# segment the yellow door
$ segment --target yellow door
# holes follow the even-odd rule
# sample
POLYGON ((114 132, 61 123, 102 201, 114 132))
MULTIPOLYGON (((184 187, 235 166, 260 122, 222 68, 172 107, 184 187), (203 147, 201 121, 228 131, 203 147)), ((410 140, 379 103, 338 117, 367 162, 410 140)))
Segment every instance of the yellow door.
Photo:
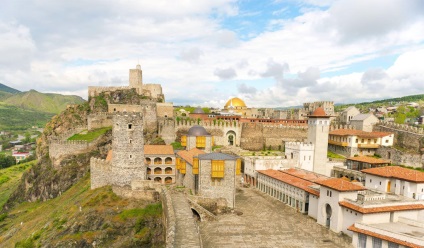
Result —
POLYGON ((387 188, 387 192, 390 192, 391 186, 391 181, 388 181, 387 188))

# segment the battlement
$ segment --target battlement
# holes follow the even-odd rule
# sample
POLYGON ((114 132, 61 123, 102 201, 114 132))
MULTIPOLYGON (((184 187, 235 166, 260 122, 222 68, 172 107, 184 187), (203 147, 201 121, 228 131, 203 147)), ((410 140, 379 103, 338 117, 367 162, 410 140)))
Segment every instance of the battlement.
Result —
POLYGON ((88 86, 88 96, 90 97, 94 97, 104 92, 108 92, 120 90, 129 90, 133 88, 134 87, 124 86, 114 86, 110 87, 104 86, 88 86))
POLYGON ((406 124, 399 124, 392 122, 386 122, 382 121, 377 124, 377 125, 400 130, 409 132, 417 134, 424 135, 424 130, 423 128, 413 127, 406 124))
POLYGON ((114 112, 114 116, 119 117, 128 117, 130 116, 142 119, 143 117, 142 113, 138 112, 114 112))
POLYGON ((91 117, 98 116, 113 116, 113 113, 105 112, 95 112, 97 113, 92 113, 87 116, 93 116, 91 117))
POLYGON ((314 149, 314 145, 312 143, 298 142, 287 142, 285 143, 285 147, 286 149, 303 150, 312 150, 314 149))
POLYGON ((340 129, 355 129, 355 127, 350 125, 344 125, 338 124, 340 125, 330 125, 329 130, 330 131, 332 131, 340 129))

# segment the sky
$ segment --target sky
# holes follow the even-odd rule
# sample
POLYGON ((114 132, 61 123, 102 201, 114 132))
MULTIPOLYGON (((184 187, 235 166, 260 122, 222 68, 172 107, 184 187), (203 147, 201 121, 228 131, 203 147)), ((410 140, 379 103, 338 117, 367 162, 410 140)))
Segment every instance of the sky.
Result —
POLYGON ((137 0, 75 0, 71 1, 45 0, 3 0, 0 10, 0 82, 22 91, 33 89, 44 92, 79 95, 87 100, 87 86, 128 86, 128 71, 139 63, 143 71, 143 83, 161 83, 167 101, 179 105, 222 107, 230 97, 241 97, 248 107, 287 107, 313 101, 333 101, 337 103, 352 103, 424 93, 424 0, 275 0, 271 1, 235 0, 181 0, 175 1, 157 0, 153 1, 137 0))

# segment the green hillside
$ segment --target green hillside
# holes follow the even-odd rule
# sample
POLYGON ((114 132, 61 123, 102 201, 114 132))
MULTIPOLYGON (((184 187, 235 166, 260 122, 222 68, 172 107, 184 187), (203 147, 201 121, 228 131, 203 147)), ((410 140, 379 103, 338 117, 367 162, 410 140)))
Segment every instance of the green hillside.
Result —
POLYGON ((122 198, 113 193, 111 187, 104 187, 90 191, 90 178, 88 174, 68 190, 56 198, 45 201, 24 202, 0 216, 0 243, 2 247, 92 247, 93 242, 97 243, 99 247, 164 247, 164 238, 162 220, 162 207, 160 202, 156 203, 140 200, 130 200, 122 198))
POLYGON ((79 104, 85 102, 85 100, 78 96, 73 96, 48 93, 41 93, 34 90, 29 90, 31 91, 18 93, 11 96, 4 100, 4 103, 26 109, 34 110, 46 113, 51 113, 55 114, 59 113, 65 109, 67 105, 72 104, 79 104))
POLYGON ((416 95, 413 95, 395 98, 385 99, 368 102, 355 103, 351 104, 339 104, 335 105, 335 111, 340 111, 348 107, 349 106, 354 106, 361 110, 361 111, 365 111, 369 108, 374 108, 382 106, 389 106, 394 105, 398 103, 402 103, 415 102, 420 103, 424 102, 424 94, 420 94, 416 95))
POLYGON ((10 87, 6 85, 0 83, 0 90, 1 92, 5 92, 13 94, 19 93, 20 91, 10 87))
POLYGON ((27 163, 15 165, 8 168, 2 169, 0 169, 0 209, 2 209, 4 204, 6 203, 8 199, 11 194, 17 187, 19 183, 21 177, 24 171, 25 171, 32 166, 35 162, 36 161, 32 161, 27 163))
POLYGON ((18 107, 4 104, 0 102, 0 130, 24 130, 32 127, 33 126, 43 127, 54 115, 53 113, 47 113, 33 110, 25 109, 18 107))

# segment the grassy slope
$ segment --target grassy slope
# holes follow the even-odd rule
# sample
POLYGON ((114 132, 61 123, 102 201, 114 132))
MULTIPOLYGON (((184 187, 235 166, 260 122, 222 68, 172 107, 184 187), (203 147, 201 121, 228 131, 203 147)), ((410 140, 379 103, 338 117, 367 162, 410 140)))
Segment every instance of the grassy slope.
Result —
POLYGON ((77 96, 61 95, 59 94, 41 93, 31 89, 31 91, 19 93, 11 96, 3 101, 7 104, 10 105, 18 106, 22 108, 35 110, 43 112, 56 114, 60 112, 65 109, 68 104, 77 104, 85 102, 81 97, 77 96))
POLYGON ((7 168, 4 169, 0 169, 0 209, 2 208, 11 194, 17 187, 18 185, 23 172, 30 168, 35 162, 36 161, 34 161, 22 164, 20 164, 7 168))
POLYGON ((108 131, 112 129, 112 127, 104 127, 106 128, 101 128, 89 131, 90 132, 85 133, 81 134, 83 133, 76 134, 67 139, 69 140, 77 140, 90 142, 94 140, 104 134, 108 131))
POLYGON ((31 110, 23 109, 19 107, 7 105, 3 103, 0 103, 0 130, 6 129, 9 130, 26 129, 32 126, 43 126, 52 118, 54 114, 31 110))
POLYGON ((161 247, 163 243, 163 238, 161 222, 161 203, 150 205, 146 202, 120 198, 113 193, 110 187, 106 187, 90 190, 89 174, 67 191, 57 198, 42 202, 25 202, 10 211, 7 218, 0 222, 0 247, 14 247, 18 241, 22 245, 36 246, 40 244, 55 246, 65 246, 69 244, 90 244, 95 240, 101 240, 101 247, 139 247, 144 244, 148 247, 161 247), (148 243, 156 240, 154 244, 148 243), (143 210, 146 205, 147 209, 143 210))

